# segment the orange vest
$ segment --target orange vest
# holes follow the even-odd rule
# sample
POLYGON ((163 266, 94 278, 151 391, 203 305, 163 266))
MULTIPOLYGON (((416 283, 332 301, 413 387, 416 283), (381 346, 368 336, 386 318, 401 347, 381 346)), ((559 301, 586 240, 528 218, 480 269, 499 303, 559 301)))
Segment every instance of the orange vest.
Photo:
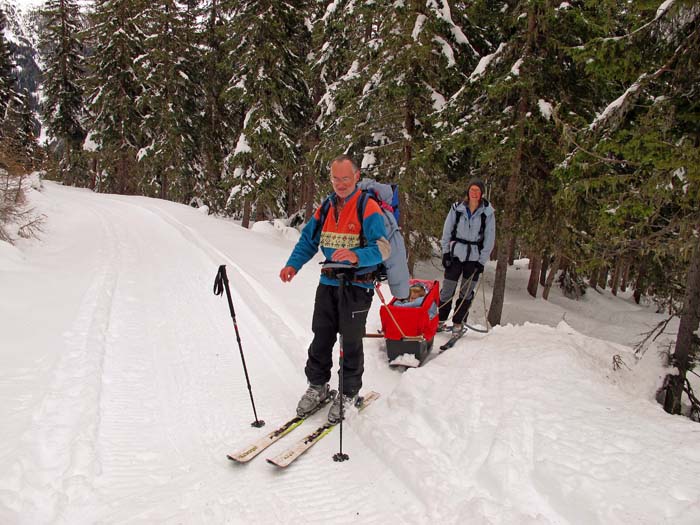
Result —
MULTIPOLYGON (((358 218, 357 211, 358 200, 362 192, 357 189, 354 194, 344 203, 336 223, 336 207, 332 206, 327 215, 321 231, 320 240, 320 247, 334 249, 346 248, 350 249, 360 247, 361 243, 360 238, 360 222, 358 218)), ((381 210, 376 202, 372 199, 368 199, 365 205, 364 214, 364 219, 375 213, 381 213, 381 210)), ((321 208, 319 207, 316 212, 315 219, 320 221, 320 214, 321 208)))

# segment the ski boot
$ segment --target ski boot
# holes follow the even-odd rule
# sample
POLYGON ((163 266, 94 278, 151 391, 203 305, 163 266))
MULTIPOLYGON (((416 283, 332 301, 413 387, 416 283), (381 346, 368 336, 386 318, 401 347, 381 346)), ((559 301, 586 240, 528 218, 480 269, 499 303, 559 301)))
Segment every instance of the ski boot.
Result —
POLYGON ((329 385, 326 383, 321 385, 310 385, 299 401, 297 408, 297 415, 304 417, 313 411, 323 402, 327 399, 330 394, 329 385))
POLYGON ((358 394, 352 396, 342 395, 336 396, 328 412, 328 423, 333 424, 339 423, 341 419, 340 412, 340 408, 341 398, 344 405, 343 408, 343 420, 348 412, 358 401, 358 394))

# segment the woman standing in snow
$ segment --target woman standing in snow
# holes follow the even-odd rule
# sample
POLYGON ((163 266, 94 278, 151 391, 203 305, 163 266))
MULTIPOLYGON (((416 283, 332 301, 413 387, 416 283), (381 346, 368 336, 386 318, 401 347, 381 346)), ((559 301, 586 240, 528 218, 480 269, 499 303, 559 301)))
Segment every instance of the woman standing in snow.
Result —
POLYGON ((445 269, 443 283, 440 291, 439 324, 438 331, 443 331, 451 310, 453 299, 460 276, 461 282, 458 304, 453 317, 453 333, 458 334, 462 332, 474 295, 475 287, 494 246, 496 229, 494 209, 483 196, 485 188, 482 180, 474 179, 469 182, 464 200, 452 205, 445 220, 441 242, 442 252, 442 264, 445 269))

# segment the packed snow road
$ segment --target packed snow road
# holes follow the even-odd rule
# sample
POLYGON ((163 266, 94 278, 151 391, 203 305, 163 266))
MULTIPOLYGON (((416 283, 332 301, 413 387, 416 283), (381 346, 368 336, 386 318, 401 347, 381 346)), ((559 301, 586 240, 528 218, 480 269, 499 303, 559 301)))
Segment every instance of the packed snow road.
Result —
POLYGON ((226 454, 264 431, 249 427, 253 415, 226 300, 212 295, 212 284, 219 264, 227 264, 238 321, 259 415, 271 426, 294 413, 295 400, 304 389, 303 367, 310 305, 308 290, 291 290, 286 304, 295 305, 295 294, 303 295, 293 310, 273 297, 260 283, 272 278, 267 270, 283 265, 282 250, 231 223, 219 223, 215 245, 176 218, 179 213, 217 225, 193 210, 154 200, 99 195, 49 184, 42 199, 48 216, 45 241, 30 250, 28 270, 16 271, 12 279, 26 300, 22 311, 32 320, 12 333, 16 351, 31 351, 16 367, 3 367, 1 379, 4 406, 12 423, 1 450, 0 521, 4 523, 185 522, 190 523, 239 522, 334 521, 358 517, 378 522, 422 512, 408 490, 351 431, 346 431, 345 444, 353 459, 342 467, 330 460, 334 443, 331 438, 293 472, 276 473, 261 457, 258 463, 241 467, 226 461, 226 454), (45 332, 40 341, 23 350, 31 331, 45 332), (41 377, 32 377, 35 364, 42 368, 41 377), (269 258, 261 267, 254 261, 269 258))
MULTIPOLYGON (((499 327, 487 335, 468 333, 454 348, 404 375, 388 368, 381 340, 366 339, 364 388, 379 391, 383 397, 345 426, 344 447, 351 461, 336 464, 331 458, 338 449, 337 429, 285 471, 265 463, 325 419, 325 410, 244 466, 225 458, 290 417, 306 385, 303 370, 318 272, 314 260, 288 285, 276 278, 294 243, 296 231, 264 223, 249 230, 180 205, 153 199, 96 194, 45 182, 44 192, 31 192, 31 202, 48 217, 43 239, 0 247, 0 523, 280 523, 691 524, 700 523, 700 459, 697 423, 665 414, 652 399, 660 369, 653 356, 637 362, 628 347, 586 336, 558 321, 560 306, 528 298, 521 303, 552 316, 550 326, 535 324, 499 327), (226 264, 258 415, 268 423, 261 430, 249 426, 254 417, 226 300, 211 293, 218 265, 226 264), (612 355, 627 365, 613 371, 612 355)), ((638 321, 647 315, 640 307, 593 295, 585 298, 579 311, 609 312, 608 318, 638 321)), ((370 331, 379 326, 376 300, 367 325, 370 331)), ((587 317, 600 334, 613 329, 587 317)))

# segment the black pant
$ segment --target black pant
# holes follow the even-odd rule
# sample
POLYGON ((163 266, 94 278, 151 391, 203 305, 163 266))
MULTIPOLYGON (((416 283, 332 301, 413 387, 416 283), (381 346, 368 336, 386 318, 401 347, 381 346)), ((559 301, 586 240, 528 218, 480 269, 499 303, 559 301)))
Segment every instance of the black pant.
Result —
POLYGON ((314 338, 308 350, 308 357, 305 369, 306 377, 310 384, 318 385, 329 382, 331 376, 333 348, 338 334, 340 334, 344 356, 343 377, 344 395, 353 396, 358 393, 362 385, 362 376, 364 368, 363 341, 366 320, 374 292, 373 290, 347 284, 342 290, 336 286, 319 284, 316 294, 312 325, 314 338))
POLYGON ((476 269, 476 261, 471 261, 463 262, 454 257, 450 266, 445 269, 443 285, 440 291, 439 321, 445 321, 448 319, 452 305, 453 299, 459 279, 462 279, 459 296, 457 304, 459 305, 454 313, 453 320, 455 324, 461 324, 465 321, 474 297, 474 291, 480 275, 474 273, 476 269))

